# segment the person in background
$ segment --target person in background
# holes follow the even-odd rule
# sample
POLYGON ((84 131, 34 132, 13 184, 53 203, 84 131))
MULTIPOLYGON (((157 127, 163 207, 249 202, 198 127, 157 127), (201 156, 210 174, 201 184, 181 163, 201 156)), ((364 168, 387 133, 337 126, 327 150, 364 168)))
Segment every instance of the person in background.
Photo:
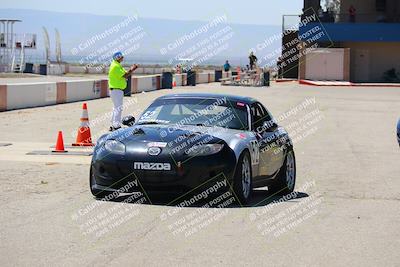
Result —
POLYGON ((318 16, 320 20, 324 17, 324 11, 321 6, 320 6, 318 10, 318 16))
POLYGON ((178 64, 177 64, 175 69, 177 74, 181 74, 181 66, 178 64))
POLYGON ((230 71, 231 67, 231 65, 230 65, 228 60, 227 59, 223 67, 225 72, 226 72, 230 71))
POLYGON ((261 80, 263 72, 264 71, 260 68, 256 66, 255 69, 256 72, 255 75, 254 81, 256 85, 261 85, 261 80))
POLYGON ((258 59, 257 58, 252 51, 249 56, 250 69, 253 70, 255 67, 256 63, 258 59))
POLYGON ((397 137, 399 145, 400 147, 400 118, 397 124, 397 137))
POLYGON ((356 19, 356 10, 354 6, 352 4, 349 9, 349 19, 351 23, 355 23, 356 19))
POLYGON ((121 123, 122 119, 121 118, 123 106, 124 89, 127 87, 127 83, 126 79, 130 77, 134 71, 138 68, 137 64, 132 65, 127 72, 121 65, 122 60, 123 62, 124 57, 122 52, 117 52, 113 54, 113 59, 111 64, 109 68, 108 79, 108 85, 110 89, 110 96, 113 103, 113 111, 111 123, 110 131, 114 131, 121 128, 121 123))

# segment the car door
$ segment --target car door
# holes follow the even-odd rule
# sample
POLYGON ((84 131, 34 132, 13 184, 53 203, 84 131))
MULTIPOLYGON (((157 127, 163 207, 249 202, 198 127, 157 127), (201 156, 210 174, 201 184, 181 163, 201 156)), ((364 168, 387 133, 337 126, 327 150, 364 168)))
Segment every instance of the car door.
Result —
POLYGON ((281 141, 280 143, 281 134, 278 126, 273 121, 271 116, 262 104, 257 102, 252 105, 251 109, 252 113, 252 128, 254 132, 257 137, 259 145, 259 175, 264 179, 270 177, 276 173, 280 168, 282 164, 282 160, 284 151, 281 147, 281 141))

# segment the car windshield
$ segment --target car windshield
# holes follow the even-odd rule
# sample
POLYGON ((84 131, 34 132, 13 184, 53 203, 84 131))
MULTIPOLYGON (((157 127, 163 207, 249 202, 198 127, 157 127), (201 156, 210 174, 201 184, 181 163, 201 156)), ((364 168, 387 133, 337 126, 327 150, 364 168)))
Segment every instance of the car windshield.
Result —
POLYGON ((183 125, 214 126, 236 129, 247 130, 248 128, 248 119, 246 105, 240 102, 231 102, 224 97, 212 99, 186 98, 160 99, 151 104, 141 116, 136 124, 174 124, 178 126, 183 125))

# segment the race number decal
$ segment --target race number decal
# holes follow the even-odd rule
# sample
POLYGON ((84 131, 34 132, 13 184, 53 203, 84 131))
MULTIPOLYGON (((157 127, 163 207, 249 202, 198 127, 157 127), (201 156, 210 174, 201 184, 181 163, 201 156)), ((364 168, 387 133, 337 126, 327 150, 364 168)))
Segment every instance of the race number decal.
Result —
POLYGON ((143 120, 150 119, 155 113, 155 111, 148 111, 142 115, 141 120, 143 120))
POLYGON ((251 159, 252 165, 256 165, 259 164, 259 159, 260 155, 259 148, 259 144, 257 140, 254 140, 250 141, 250 149, 251 159))

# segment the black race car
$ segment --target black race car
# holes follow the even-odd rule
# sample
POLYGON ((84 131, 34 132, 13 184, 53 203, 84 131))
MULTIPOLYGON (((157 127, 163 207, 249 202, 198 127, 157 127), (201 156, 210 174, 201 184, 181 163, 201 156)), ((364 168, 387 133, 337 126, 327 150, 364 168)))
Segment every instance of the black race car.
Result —
POLYGON ((111 193, 140 190, 149 191, 186 192, 216 180, 225 180, 228 188, 232 189, 240 202, 247 203, 251 197, 253 188, 268 186, 268 191, 285 194, 292 192, 295 188, 296 172, 295 156, 292 144, 287 132, 277 124, 267 109, 255 99, 245 97, 210 94, 175 94, 161 97, 155 100, 144 112, 135 123, 133 117, 125 118, 124 123, 127 127, 102 136, 95 147, 90 170, 90 188, 93 195, 101 199, 111 193))

